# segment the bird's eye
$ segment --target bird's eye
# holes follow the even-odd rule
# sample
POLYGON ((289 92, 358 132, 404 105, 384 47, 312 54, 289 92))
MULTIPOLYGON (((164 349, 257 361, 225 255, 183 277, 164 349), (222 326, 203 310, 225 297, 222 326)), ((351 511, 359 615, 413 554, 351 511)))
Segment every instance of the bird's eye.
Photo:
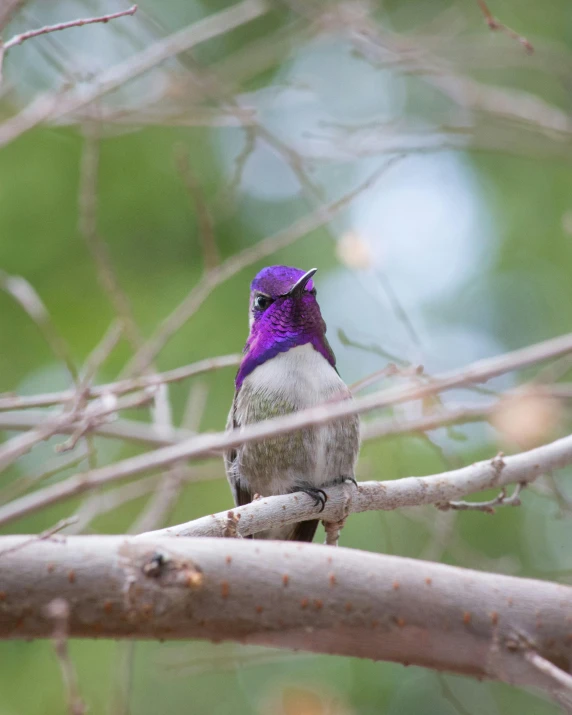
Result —
POLYGON ((262 295, 257 295, 254 300, 254 308, 258 310, 263 311, 267 309, 273 301, 269 297, 262 295))

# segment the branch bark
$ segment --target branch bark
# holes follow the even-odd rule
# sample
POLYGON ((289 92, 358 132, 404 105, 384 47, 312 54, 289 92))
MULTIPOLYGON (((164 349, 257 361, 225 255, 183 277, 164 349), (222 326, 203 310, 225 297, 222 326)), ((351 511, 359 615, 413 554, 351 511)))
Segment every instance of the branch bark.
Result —
POLYGON ((558 696, 557 690, 567 691, 554 677, 528 663, 532 651, 565 673, 572 663, 572 588, 551 583, 478 572, 444 565, 339 548, 282 542, 255 542, 238 539, 129 539, 123 536, 71 537, 30 542, 26 535, 0 538, 0 639, 49 638, 54 626, 44 607, 56 598, 69 602, 68 634, 72 637, 82 637, 234 640, 238 642, 400 662, 545 689, 558 696))
MULTIPOLYGON (((410 477, 384 482, 371 481, 358 483, 357 487, 350 483, 325 489, 328 498, 323 511, 318 516, 326 522, 340 522, 350 514, 373 510, 389 510, 426 504, 444 504, 470 494, 488 489, 501 488, 510 484, 527 484, 542 475, 572 463, 572 435, 544 446, 509 457, 500 456, 459 469, 423 477, 410 477)), ((233 514, 238 519, 237 532, 244 536, 270 528, 303 521, 317 516, 317 511, 313 499, 302 493, 263 498, 233 509, 233 514)), ((188 522, 141 536, 223 536, 228 512, 224 511, 188 522)), ((0 524, 3 523, 4 512, 11 508, 9 504, 0 511, 0 524)))

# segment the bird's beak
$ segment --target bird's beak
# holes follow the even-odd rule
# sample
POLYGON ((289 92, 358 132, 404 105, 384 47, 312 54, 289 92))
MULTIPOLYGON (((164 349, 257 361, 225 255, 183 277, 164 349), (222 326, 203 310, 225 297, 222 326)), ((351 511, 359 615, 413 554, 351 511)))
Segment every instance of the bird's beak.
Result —
POLYGON ((301 295, 306 286, 309 281, 317 271, 317 268, 312 268, 303 275, 299 279, 290 289, 284 296, 290 296, 297 297, 301 295))

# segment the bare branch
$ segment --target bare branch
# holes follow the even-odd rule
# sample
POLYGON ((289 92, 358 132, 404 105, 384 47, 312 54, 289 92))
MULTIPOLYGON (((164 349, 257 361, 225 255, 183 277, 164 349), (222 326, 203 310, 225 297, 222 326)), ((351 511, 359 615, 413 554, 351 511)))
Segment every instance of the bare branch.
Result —
POLYGON ((220 257, 216 241, 212 216, 207 204, 200 184, 193 172, 188 159, 186 147, 178 146, 176 150, 176 163, 180 175, 194 204, 199 228, 199 236, 202 247, 205 271, 209 271, 215 268, 220 262, 220 257))
MULTIPOLYGON (((473 510, 480 511, 491 514, 495 514, 495 507, 500 506, 521 506, 520 494, 525 484, 518 483, 515 488, 513 494, 508 498, 506 488, 502 488, 498 496, 493 499, 482 502, 456 501, 451 501, 441 504, 435 505, 440 509, 444 511, 451 509, 454 510, 473 510)), ((496 459, 497 464, 503 465, 502 455, 498 455, 496 459)))
POLYGON ((154 398, 149 392, 138 393, 119 399, 112 395, 104 395, 96 401, 92 402, 83 409, 82 404, 82 395, 80 391, 69 409, 65 409, 60 413, 43 419, 36 428, 25 434, 12 438, 0 446, 0 473, 20 457, 28 452, 37 444, 56 434, 71 431, 71 438, 60 447, 59 451, 67 451, 75 446, 80 438, 111 415, 115 414, 122 409, 129 409, 146 405, 154 398))
POLYGON ((13 37, 4 44, 4 50, 7 51, 13 47, 21 44, 26 40, 50 33, 75 27, 83 27, 81 26, 97 23, 106 23, 111 20, 130 15, 134 15, 138 8, 137 4, 132 6, 126 10, 101 16, 78 19, 46 26, 37 29, 24 32, 13 37))
POLYGON ((489 9, 485 0, 476 0, 479 6, 486 22, 490 29, 494 31, 499 31, 505 34, 512 39, 515 39, 523 45, 527 53, 532 54, 534 51, 532 44, 524 37, 520 35, 513 30, 502 23, 498 19, 494 17, 489 9))
POLYGON ((68 642, 70 611, 70 604, 64 598, 55 598, 44 609, 46 617, 54 622, 52 639, 55 652, 59 662, 67 698, 69 715, 84 715, 86 708, 79 694, 76 672, 70 657, 68 646, 68 642))
MULTIPOLYGON (((227 432, 199 435, 176 445, 162 448, 151 453, 133 457, 105 467, 72 477, 64 481, 24 497, 0 509, 0 524, 36 510, 46 505, 60 501, 102 485, 171 465, 181 460, 205 457, 222 450, 312 426, 330 423, 341 417, 366 412, 374 409, 412 400, 421 399, 445 390, 485 381, 504 372, 524 367, 572 351, 572 336, 570 334, 496 357, 479 361, 463 369, 438 376, 428 383, 385 390, 353 400, 327 404, 251 425, 244 429, 227 432)), ((442 497, 434 501, 448 501, 476 490, 472 489, 442 497)), ((560 444, 567 448, 566 440, 560 440, 543 448, 552 454, 551 449, 560 444)), ((540 472, 536 472, 533 476, 513 479, 513 483, 530 480, 537 477, 540 472)), ((568 456, 561 457, 560 467, 567 463, 568 456)), ((493 480, 489 487, 503 486, 493 480)), ((543 471, 549 471, 551 467, 547 466, 543 471)))
POLYGON ((77 370, 67 345, 55 326, 48 311, 37 292, 27 280, 20 276, 13 276, 0 269, 0 287, 4 290, 19 304, 38 327, 45 340, 56 357, 64 363, 75 383, 78 378, 77 370))
MULTIPOLYGON (((442 504, 470 494, 511 484, 528 484, 546 472, 572 464, 572 435, 538 448, 504 458, 500 467, 498 458, 475 463, 466 467, 424 477, 407 477, 396 480, 377 482, 360 482, 350 493, 346 485, 324 489, 329 498, 319 517, 326 521, 336 522, 345 518, 348 514, 374 510, 389 510, 425 504, 442 504)), ((243 536, 262 531, 271 527, 283 526, 317 517, 316 508, 312 499, 303 494, 295 493, 289 495, 266 497, 233 510, 240 519, 238 529, 243 536)), ((222 536, 227 512, 220 513, 151 533, 149 535, 192 536, 222 536)), ((0 524, 27 513, 28 508, 41 508, 34 505, 38 492, 19 500, 21 513, 14 515, 15 502, 0 508, 0 524)), ((44 490, 44 500, 48 490, 44 490)))
POLYGON ((562 704, 567 708, 567 712, 572 712, 572 676, 557 666, 545 657, 534 651, 528 650, 524 655, 525 660, 541 673, 547 676, 553 683, 550 692, 554 699, 562 704))
POLYGON ((0 503, 5 503, 19 496, 29 490, 31 486, 45 480, 49 479, 63 470, 76 467, 90 456, 86 453, 77 454, 70 457, 54 459, 50 462, 40 471, 30 475, 25 474, 20 476, 15 480, 6 485, 6 487, 0 491, 0 503))
POLYGON ((61 520, 56 524, 37 535, 30 536, 28 540, 23 541, 17 545, 12 547, 4 551, 0 550, 0 558, 13 551, 22 549, 30 544, 39 540, 48 539, 59 532, 68 527, 77 523, 78 519, 77 516, 72 516, 61 520))
MULTIPOLYGON (((59 541, 40 541, 26 547, 26 560, 14 551, 3 558, 0 638, 50 638, 53 626, 42 605, 57 597, 69 603, 68 636, 73 637, 142 638, 230 640, 273 647, 396 661, 548 690, 554 685, 553 678, 527 664, 519 648, 515 648, 515 633, 523 633, 541 657, 564 664, 570 663, 569 620, 572 616, 572 588, 558 584, 486 573, 410 559, 318 545, 239 539, 128 539, 124 536, 78 536, 59 541), (542 628, 538 628, 537 611, 542 611, 542 628)), ((0 548, 11 549, 29 537, 12 536, 0 538, 0 548)))
POLYGON ((135 534, 148 531, 156 528, 160 525, 165 523, 179 496, 181 487, 185 480, 185 476, 189 474, 189 468, 182 465, 174 465, 172 468, 163 474, 155 486, 155 493, 146 506, 129 529, 130 533, 135 534))
POLYGON ((54 120, 87 107, 93 102, 143 74, 168 59, 201 43, 225 33, 260 16, 267 11, 267 4, 262 0, 244 0, 229 8, 211 15, 159 41, 132 57, 102 73, 88 86, 77 92, 72 89, 46 95, 41 95, 17 114, 0 125, 0 146, 6 145, 25 132, 42 122, 54 120))
MULTIPOLYGON (((110 423, 104 422, 90 426, 90 432, 101 437, 124 440, 154 447, 163 447, 170 444, 176 444, 192 437, 193 433, 188 430, 173 427, 169 430, 157 430, 155 426, 147 423, 136 420, 121 419, 110 423)), ((32 412, 12 412, 5 414, 0 414, 0 430, 26 430, 32 427, 41 427, 46 421, 46 412, 32 412)), ((76 423, 68 425, 64 424, 60 425, 54 434, 73 434, 77 427, 76 423)))
POLYGON ((129 299, 121 287, 116 275, 106 243, 99 234, 97 228, 97 188, 99 161, 99 142, 95 128, 90 126, 84 129, 85 136, 81 162, 79 195, 78 199, 79 209, 78 226, 96 267, 98 279, 101 287, 109 299, 117 315, 124 327, 126 335, 134 351, 138 349, 142 341, 139 329, 135 321, 129 299))
MULTIPOLYGON (((157 430, 154 425, 139 421, 122 419, 111 423, 99 423, 90 425, 90 433, 103 437, 128 441, 150 446, 157 447, 179 443, 190 438, 194 434, 188 430, 173 427, 169 430, 157 430)), ((46 423, 46 413, 37 411, 0 413, 0 430, 28 430, 29 428, 40 427, 46 423)), ((71 424, 60 424, 54 434, 73 434, 78 426, 75 422, 71 424)))
POLYGON ((92 380, 96 375, 98 370, 104 363, 113 351, 123 334, 124 327, 122 321, 114 321, 109 328, 98 345, 93 350, 86 360, 82 370, 81 384, 83 388, 88 388, 92 380))
POLYGON ((0 5, 0 34, 6 26, 13 18, 16 13, 26 4, 26 0, 4 0, 0 5))
MULTIPOLYGON (((120 395, 132 391, 179 381, 215 370, 239 365, 242 357, 239 353, 207 359, 162 373, 157 373, 88 388, 86 392, 86 399, 99 397, 105 394, 111 394, 120 395)), ((68 402, 73 398, 75 391, 70 390, 66 391, 27 397, 10 395, 0 396, 0 411, 7 410, 49 406, 68 402)))

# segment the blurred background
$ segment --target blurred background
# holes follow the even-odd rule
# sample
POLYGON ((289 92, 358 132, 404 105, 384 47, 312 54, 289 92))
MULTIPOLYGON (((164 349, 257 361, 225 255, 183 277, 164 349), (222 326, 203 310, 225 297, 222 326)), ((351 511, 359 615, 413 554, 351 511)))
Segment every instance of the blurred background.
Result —
MULTIPOLYGON (((96 384, 133 373, 133 357, 196 286, 179 327, 151 360, 153 369, 167 370, 206 358, 240 352, 246 338, 249 282, 259 269, 273 262, 318 269, 315 283, 341 375, 350 384, 393 363, 398 369, 374 386, 402 384, 413 366, 431 375, 570 331, 572 317, 572 6, 568 0, 489 0, 488 10, 516 34, 486 27, 487 5, 469 0, 381 0, 366 2, 175 0, 142 0, 135 15, 31 39, 5 53, 0 103, 0 355, 0 391, 30 395, 66 389, 119 314, 130 326, 97 370, 96 384), (346 208, 311 232, 300 231, 277 250, 249 257, 227 280, 209 283, 207 271, 342 197, 349 199, 346 208), (172 34, 193 26, 201 41, 140 73, 152 47, 172 48, 172 34)), ((92 715, 179 713, 310 715, 551 714, 559 710, 541 698, 512 688, 391 664, 207 643, 121 643, 76 640, 70 645, 82 695, 92 715)), ((544 479, 525 491, 521 508, 502 508, 495 513, 439 511, 432 507, 351 516, 341 537, 344 546, 568 583, 572 583, 572 491, 569 468, 544 479)), ((503 452, 520 451, 567 432, 570 424, 566 403, 530 398, 527 404, 500 403, 490 420, 366 442, 360 459, 358 479, 390 479, 443 471, 503 452)), ((221 461, 210 461, 59 504, 2 527, 2 533, 38 533, 73 513, 80 518, 69 532, 121 533, 185 521, 232 505, 221 461)), ((0 643, 0 715, 54 715, 65 710, 63 686, 51 643, 0 643)), ((37 446, 1 476, 0 504, 94 465, 105 465, 146 448, 133 442, 98 436, 59 456, 59 435, 37 446)), ((234 366, 171 385, 167 403, 122 413, 121 418, 194 431, 221 431, 233 396, 234 366)), ((2 38, 45 25, 127 9, 127 2, 20 2, 2 38)), ((380 415, 413 418, 433 409, 494 404, 496 394, 533 378, 537 369, 492 380, 484 389, 454 391, 428 403, 403 406, 380 415)), ((565 362, 538 379, 565 382, 571 375, 565 362)), ((18 431, 5 429, 0 439, 12 438, 18 431)))

